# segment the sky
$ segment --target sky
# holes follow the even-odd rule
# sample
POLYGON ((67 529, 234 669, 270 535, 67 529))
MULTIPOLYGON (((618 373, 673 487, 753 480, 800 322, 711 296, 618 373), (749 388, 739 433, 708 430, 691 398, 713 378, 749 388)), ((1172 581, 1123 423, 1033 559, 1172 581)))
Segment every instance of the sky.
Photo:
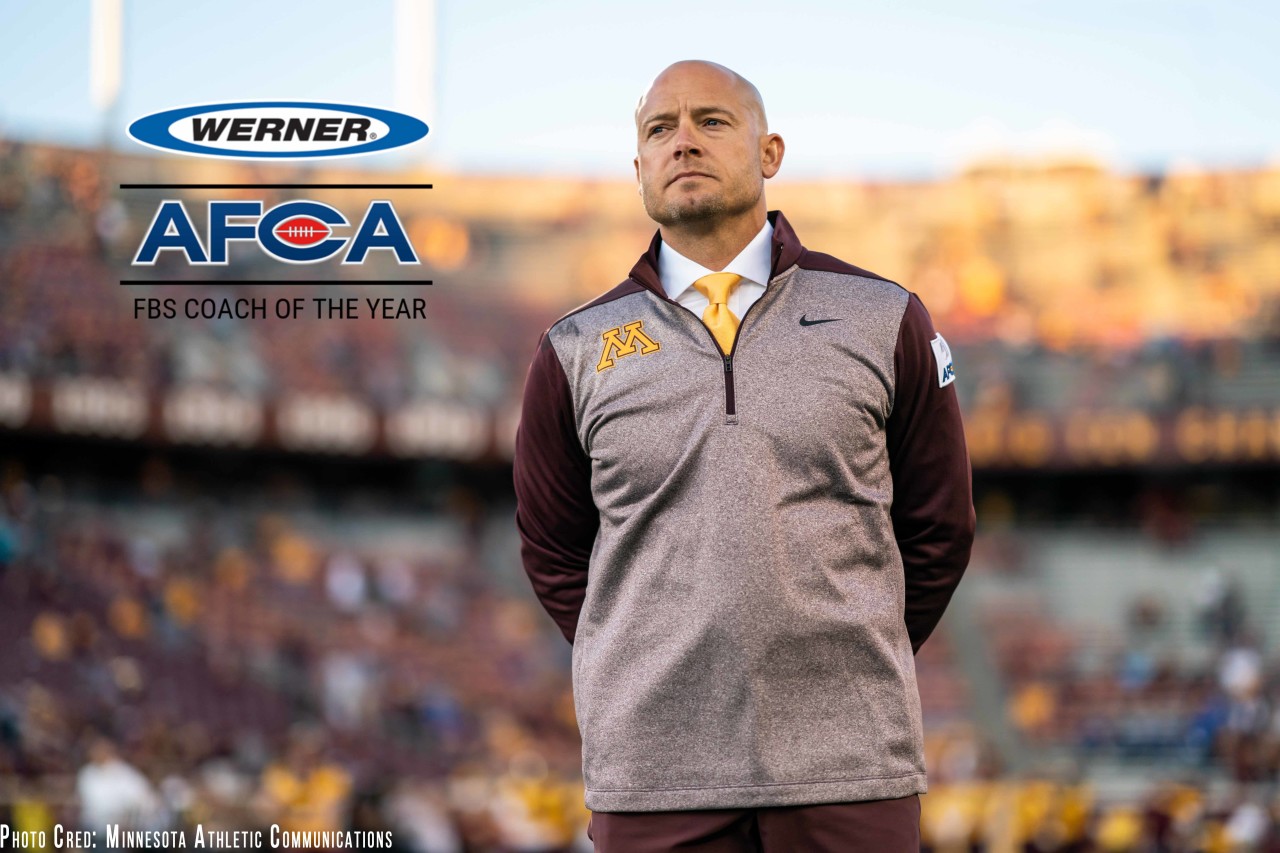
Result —
MULTIPOLYGON (((1178 166, 1249 167, 1280 161, 1280 17, 1270 2, 1156 0, 839 2, 546 2, 436 0, 435 98, 427 140, 402 154, 351 159, 374 169, 422 162, 453 171, 493 174, 558 174, 633 178, 635 101, 658 71, 675 60, 704 57, 727 65, 755 82, 765 98, 771 127, 788 142, 782 177, 924 179, 946 175, 976 156, 999 151, 1027 154, 1083 150, 1121 171, 1159 171, 1178 166)), ((108 138, 119 148, 146 152, 123 134, 130 119, 179 105, 276 98, 395 107, 394 0, 224 0, 176 3, 159 0, 125 0, 125 60, 119 111, 113 119, 94 109, 89 97, 89 0, 0 0, 0 135, 86 145, 108 138)))

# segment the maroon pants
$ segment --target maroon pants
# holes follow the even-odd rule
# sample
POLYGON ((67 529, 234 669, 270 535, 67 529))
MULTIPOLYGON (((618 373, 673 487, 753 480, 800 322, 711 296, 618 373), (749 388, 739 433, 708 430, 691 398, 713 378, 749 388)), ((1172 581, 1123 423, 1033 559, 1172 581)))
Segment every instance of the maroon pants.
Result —
POLYGON ((592 812, 587 832, 598 853, 693 853, 862 853, 920 853, 920 805, 919 794, 903 798, 806 806, 654 812, 592 812))

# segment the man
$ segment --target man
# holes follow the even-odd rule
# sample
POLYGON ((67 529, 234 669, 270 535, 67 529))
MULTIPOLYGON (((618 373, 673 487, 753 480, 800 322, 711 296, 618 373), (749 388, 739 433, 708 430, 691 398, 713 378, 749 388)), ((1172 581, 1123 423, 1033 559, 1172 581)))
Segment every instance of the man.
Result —
POLYGON ((762 184, 782 165, 784 141, 770 131, 756 87, 726 68, 706 62, 679 62, 660 73, 638 105, 636 174, 645 209, 660 230, 625 282, 558 320, 542 337, 527 378, 514 470, 524 566, 542 603, 573 647, 572 671, 592 839, 601 851, 907 851, 919 847, 919 794, 926 790, 920 705, 912 658, 939 620, 968 562, 974 526, 969 469, 948 350, 918 298, 887 279, 803 247, 780 211, 767 212, 762 184))

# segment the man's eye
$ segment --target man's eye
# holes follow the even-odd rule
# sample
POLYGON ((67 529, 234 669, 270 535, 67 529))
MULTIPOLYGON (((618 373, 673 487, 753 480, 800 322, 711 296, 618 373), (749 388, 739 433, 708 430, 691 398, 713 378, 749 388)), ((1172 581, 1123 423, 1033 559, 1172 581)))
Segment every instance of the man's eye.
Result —
POLYGON ((649 135, 652 136, 665 129, 665 127, 661 126, 655 126, 649 130, 649 135))
POLYGON ((707 120, 707 124, 715 123, 718 124, 722 124, 724 123, 721 119, 711 118, 707 120))

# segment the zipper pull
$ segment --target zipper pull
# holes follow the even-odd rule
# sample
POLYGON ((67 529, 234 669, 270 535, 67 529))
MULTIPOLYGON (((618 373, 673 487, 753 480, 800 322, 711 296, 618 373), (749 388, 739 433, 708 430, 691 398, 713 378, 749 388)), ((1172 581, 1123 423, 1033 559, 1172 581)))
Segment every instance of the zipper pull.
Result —
POLYGON ((727 356, 723 356, 724 364, 726 373, 732 373, 732 361, 731 357, 727 356))

